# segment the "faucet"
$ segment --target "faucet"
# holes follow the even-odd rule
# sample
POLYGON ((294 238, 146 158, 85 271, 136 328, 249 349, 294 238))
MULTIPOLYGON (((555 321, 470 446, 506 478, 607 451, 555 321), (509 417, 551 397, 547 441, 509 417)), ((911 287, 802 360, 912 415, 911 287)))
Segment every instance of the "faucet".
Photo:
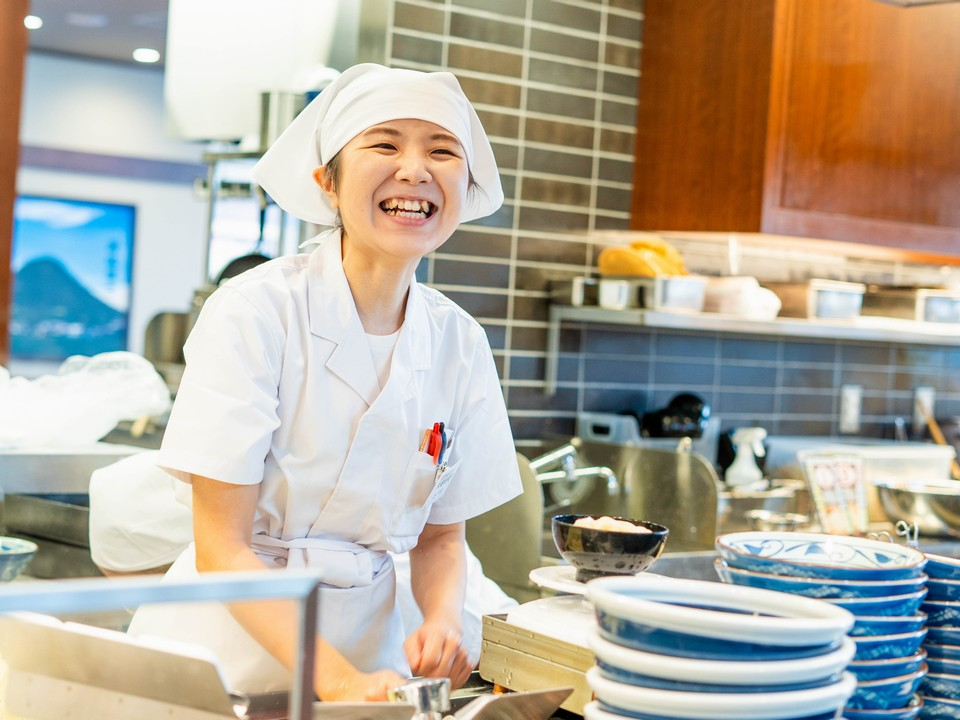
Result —
MULTIPOLYGON (((619 481, 611 468, 604 466, 577 467, 577 448, 569 443, 530 461, 530 466, 537 474, 537 480, 543 485, 559 482, 574 482, 582 478, 594 477, 602 479, 606 486, 608 494, 613 497, 620 494, 620 486, 619 481), (544 470, 558 463, 561 468, 554 470, 544 470)), ((545 509, 546 513, 572 504, 571 499, 567 498, 545 509)))

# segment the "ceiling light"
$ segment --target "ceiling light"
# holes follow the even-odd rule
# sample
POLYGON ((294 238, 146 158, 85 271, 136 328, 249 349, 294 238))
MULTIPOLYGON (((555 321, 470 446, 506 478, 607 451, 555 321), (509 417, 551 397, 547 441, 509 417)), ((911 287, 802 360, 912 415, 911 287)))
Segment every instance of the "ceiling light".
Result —
POLYGON ((138 48, 133 51, 132 56, 135 61, 143 63, 154 63, 159 61, 160 57, 159 51, 151 48, 138 48))
POLYGON ((33 15, 27 15, 24 19, 24 23, 25 27, 31 30, 39 29, 43 25, 43 21, 40 17, 33 15))

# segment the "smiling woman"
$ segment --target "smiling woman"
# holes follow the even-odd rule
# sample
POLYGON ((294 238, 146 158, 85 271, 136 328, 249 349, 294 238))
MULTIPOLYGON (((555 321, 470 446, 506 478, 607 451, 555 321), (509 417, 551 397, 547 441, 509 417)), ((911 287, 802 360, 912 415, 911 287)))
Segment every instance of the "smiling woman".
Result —
MULTIPOLYGON (((494 213, 504 199, 492 150, 476 114, 453 75, 359 65, 346 71, 305 108, 254 168, 254 176, 278 205, 293 216, 325 227, 310 254, 278 257, 227 281, 207 300, 185 347, 186 368, 158 457, 159 466, 192 485, 195 541, 168 571, 174 579, 211 571, 312 567, 322 578, 315 691, 322 700, 378 700, 410 674, 450 678, 455 687, 464 682, 476 661, 464 650, 462 616, 466 564, 464 523, 522 492, 516 456, 493 355, 482 327, 449 299, 416 283, 414 272, 422 257, 444 243, 460 223, 494 213), (409 551, 413 595, 424 618, 405 639, 395 594, 396 574, 389 554, 409 551)), ((241 607, 140 608, 129 631, 204 644, 219 656, 231 688, 248 693, 288 688, 295 655, 295 617, 284 604, 260 603, 241 607)))

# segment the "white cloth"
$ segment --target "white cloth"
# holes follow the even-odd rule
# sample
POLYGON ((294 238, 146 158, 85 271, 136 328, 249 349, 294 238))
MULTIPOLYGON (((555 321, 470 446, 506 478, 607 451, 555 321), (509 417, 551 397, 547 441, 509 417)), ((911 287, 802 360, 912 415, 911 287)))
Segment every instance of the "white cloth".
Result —
MULTIPOLYGON (((379 560, 388 551, 405 552, 415 544, 426 522, 449 525, 493 509, 522 491, 512 437, 493 358, 481 325, 442 295, 413 281, 388 380, 382 392, 365 335, 343 272, 339 241, 331 240, 310 254, 277 258, 231 280, 209 298, 184 349, 187 363, 159 456, 159 464, 184 480, 190 473, 239 484, 261 484, 253 532, 292 545, 302 538, 350 543, 348 551, 371 560, 346 593, 373 590, 357 602, 323 601, 330 607, 342 607, 341 630, 355 632, 339 650, 361 668, 391 667, 406 673, 389 638, 403 635, 395 609, 392 567, 378 575, 379 560), (431 457, 418 451, 424 430, 443 420, 449 440, 445 471, 439 478, 431 457), (385 596, 392 615, 388 632, 368 622, 385 596), (385 650, 384 657, 371 656, 356 632, 385 650)), ((165 606, 172 618, 153 627, 191 626, 189 638, 207 645, 203 636, 220 634, 202 622, 192 623, 175 606, 165 606)), ((245 678, 232 671, 233 649, 220 656, 234 690, 259 691, 257 673, 245 678)), ((304 562, 342 585, 342 576, 333 577, 330 553, 312 547, 304 562)), ((135 619, 130 631, 156 635, 154 628, 135 619)), ((171 573, 191 563, 177 561, 171 573)), ((321 609, 321 631, 329 616, 321 609)), ((265 560, 274 555, 257 546, 265 560)))
POLYGON ((165 566, 175 561, 192 539, 192 513, 189 500, 190 488, 156 467, 157 452, 144 451, 92 472, 89 485, 89 536, 91 556, 96 566, 109 571, 129 573, 149 570, 165 566))
POLYGON ((503 203, 503 193, 494 154, 480 120, 454 75, 447 72, 426 73, 366 63, 349 68, 327 87, 298 115, 253 168, 252 176, 283 210, 303 220, 322 226, 335 226, 338 213, 313 178, 313 171, 326 163, 354 137, 369 127, 392 120, 419 119, 434 123, 456 136, 463 147, 476 184, 469 193, 459 222, 465 222, 493 214, 503 203))

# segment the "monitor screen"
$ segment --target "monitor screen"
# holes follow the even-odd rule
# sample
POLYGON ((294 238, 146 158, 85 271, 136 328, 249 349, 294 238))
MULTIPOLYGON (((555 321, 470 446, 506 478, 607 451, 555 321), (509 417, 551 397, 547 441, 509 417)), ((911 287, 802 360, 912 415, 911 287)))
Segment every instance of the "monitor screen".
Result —
POLYGON ((89 355, 127 349, 135 220, 135 208, 131 206, 83 200, 21 195, 15 202, 12 253, 13 290, 9 330, 11 358, 38 360, 62 360, 73 355, 89 355))

